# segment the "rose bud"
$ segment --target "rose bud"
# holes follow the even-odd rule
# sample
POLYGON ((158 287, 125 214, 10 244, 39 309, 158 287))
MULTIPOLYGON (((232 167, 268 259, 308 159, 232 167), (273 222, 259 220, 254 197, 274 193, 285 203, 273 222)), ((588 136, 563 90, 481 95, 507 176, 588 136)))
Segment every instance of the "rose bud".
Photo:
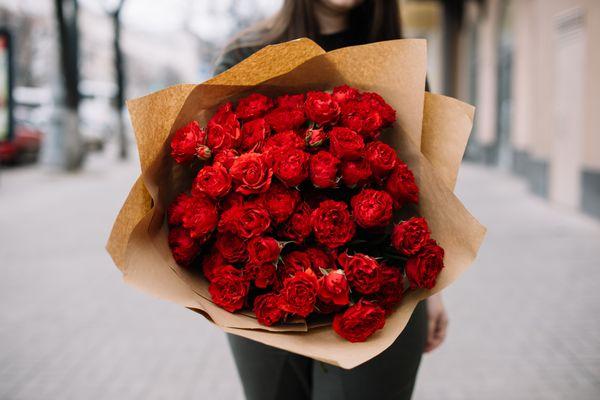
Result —
POLYGON ((358 253, 350 257, 347 253, 342 253, 338 258, 338 262, 343 268, 346 274, 346 277, 353 288, 358 292, 364 294, 372 294, 378 292, 383 282, 383 277, 381 273, 381 267, 377 261, 373 258, 364 254, 358 253))
POLYGON ((329 93, 317 91, 312 91, 307 93, 305 104, 305 109, 306 115, 310 121, 312 121, 320 125, 335 123, 339 116, 340 110, 339 106, 329 93))
POLYGON ((243 307, 249 290, 249 283, 242 275, 241 271, 230 265, 226 265, 218 269, 210 282, 208 290, 214 303, 229 312, 235 312, 243 307))
POLYGON ((278 294, 272 292, 255 297, 253 309, 259 323, 267 326, 271 326, 278 322, 287 314, 279 307, 280 299, 278 294))
POLYGON ((253 93, 248 96, 239 100, 235 111, 238 118, 242 120, 246 120, 255 118, 264 115, 273 105, 273 101, 268 97, 264 95, 257 93, 253 93))
POLYGON ((364 189, 351 198, 352 214, 357 224, 362 227, 367 229, 371 228, 384 227, 391 221, 392 217, 393 201, 391 197, 387 192, 373 189, 364 189))
POLYGON ((362 299, 355 304, 349 307, 345 312, 335 315, 333 322, 333 328, 336 333, 350 342, 363 342, 374 333, 378 330, 383 328, 385 323, 385 311, 377 305, 371 302, 362 299))
POLYGON ((321 146, 328 136, 326 132, 321 128, 310 128, 306 131, 305 140, 308 146, 313 147, 317 147, 321 146))
POLYGON ((175 260, 178 264, 187 267, 196 256, 200 250, 200 246, 190 235, 187 229, 179 227, 174 227, 169 230, 168 238, 168 242, 175 260))
POLYGON ((212 154, 212 152, 208 146, 206 145, 199 145, 196 150, 196 155, 200 160, 205 161, 211 158, 212 154))
POLYGON ((373 141, 367 145, 365 152, 365 158, 368 162, 374 176, 380 179, 388 175, 394 168, 398 162, 398 158, 395 150, 390 146, 380 141, 373 141))
POLYGON ((405 267, 405 272, 410 284, 411 288, 420 288, 431 289, 435 286, 438 275, 444 267, 444 249, 438 245, 435 240, 430 239, 421 249, 418 253, 407 260, 405 267))
POLYGON ((345 305, 349 303, 349 287, 345 276, 342 270, 337 269, 320 278, 319 281, 319 287, 318 296, 320 300, 324 302, 341 306, 345 305))
POLYGON ((206 131, 202 129, 197 121, 192 121, 176 131, 170 143, 171 149, 171 155, 177 163, 185 163, 191 161, 196 155, 200 156, 200 153, 197 153, 198 149, 203 145, 206 140, 206 131))
POLYGON ((309 174, 309 154, 301 150, 295 149, 280 149, 274 156, 273 172, 286 186, 291 187, 297 186, 307 179, 309 174))
POLYGON ((406 221, 401 222, 394 227, 391 239, 392 246, 400 253, 406 255, 413 255, 419 252, 424 245, 430 240, 430 234, 426 219, 419 217, 414 217, 406 221))
POLYGON ((228 232, 224 233, 217 233, 217 238, 214 244, 215 249, 220 253, 227 262, 233 263, 242 262, 249 258, 246 249, 246 244, 240 237, 228 232))
POLYGON ((342 176, 342 180, 347 187, 352 188, 363 186, 368 183, 372 175, 372 173, 369 164, 366 160, 363 159, 355 161, 346 161, 342 162, 341 171, 342 176))
POLYGON ((199 194, 203 193, 214 199, 225 196, 231 188, 231 177, 225 168, 220 164, 213 164, 215 165, 204 166, 198 173, 192 185, 192 194, 199 194))
POLYGON ((230 169, 230 173, 236 185, 236 191, 244 195, 260 193, 267 191, 270 185, 273 173, 272 169, 268 167, 262 155, 258 153, 245 153, 236 159, 230 169))
POLYGON ((311 216, 311 220, 316 240, 321 244, 329 248, 336 248, 345 244, 351 240, 355 233, 355 225, 348 211, 346 203, 332 200, 326 200, 321 202, 318 208, 314 210, 311 216))
POLYGON ((278 182, 273 182, 268 190, 264 193, 260 195, 260 202, 268 211, 275 224, 279 224, 285 221, 291 216, 300 200, 300 194, 297 190, 288 188, 278 182))
POLYGON ((401 208, 405 203, 410 203, 417 204, 419 196, 419 189, 415 182, 414 176, 406 164, 399 162, 397 165, 388 177, 385 183, 385 189, 391 196, 394 201, 394 207, 397 209, 401 208))
POLYGON ((327 151, 322 150, 310 156, 309 172, 310 178, 314 186, 318 188, 332 188, 336 186, 338 181, 337 177, 340 160, 327 151))
POLYGON ((330 144, 330 152, 335 156, 342 160, 357 160, 361 158, 365 150, 364 140, 359 134, 349 129, 341 127, 335 127, 329 132, 330 144))
POLYGON ((280 294, 280 308, 289 313, 295 314, 301 317, 306 317, 313 312, 317 297, 318 285, 318 281, 313 271, 309 269, 305 271, 297 273, 292 277, 285 279, 280 294))
POLYGON ((278 241, 271 237, 255 237, 248 242, 247 245, 248 258, 250 263, 257 265, 276 262, 279 256, 281 249, 278 241))

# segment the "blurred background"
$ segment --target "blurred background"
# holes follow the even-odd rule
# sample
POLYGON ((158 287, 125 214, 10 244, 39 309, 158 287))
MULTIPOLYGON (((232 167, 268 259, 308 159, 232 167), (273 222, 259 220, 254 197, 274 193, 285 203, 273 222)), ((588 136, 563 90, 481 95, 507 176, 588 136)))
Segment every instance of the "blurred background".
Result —
MULTIPOLYGON (((241 387, 223 334, 199 316, 126 287, 103 248, 116 213, 138 173, 137 154, 123 101, 175 84, 201 82, 211 77, 213 63, 225 44, 242 29, 280 9, 280 0, 0 0, 0 399, 186 399, 191 398, 242 399, 241 387)), ((445 293, 451 323, 449 335, 443 347, 424 358, 414 398, 420 399, 600 399, 600 134, 600 3, 596 0, 400 0, 405 37, 427 38, 430 90, 455 97, 478 106, 473 130, 456 193, 490 231, 477 263, 445 293)))

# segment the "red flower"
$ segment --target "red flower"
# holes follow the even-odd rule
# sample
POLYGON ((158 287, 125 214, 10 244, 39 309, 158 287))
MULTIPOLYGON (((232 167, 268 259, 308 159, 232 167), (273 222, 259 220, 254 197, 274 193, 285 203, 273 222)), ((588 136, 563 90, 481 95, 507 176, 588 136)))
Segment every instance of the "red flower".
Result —
POLYGON ((325 303, 334 304, 340 306, 345 305, 349 303, 349 287, 345 276, 342 270, 337 269, 320 278, 319 281, 319 288, 318 295, 319 299, 325 303))
POLYGON ((237 151, 233 149, 223 149, 216 153, 213 159, 213 164, 220 164, 224 166, 228 170, 230 169, 234 162, 238 157, 239 155, 237 151))
POLYGON ((242 275, 241 271, 230 265, 226 265, 218 269, 209 285, 209 292, 214 303, 229 312, 235 312, 243 307, 249 290, 249 283, 242 275))
POLYGON ((230 169, 230 173, 236 185, 236 191, 245 195, 260 193, 269 189, 273 172, 267 165, 262 155, 258 153, 245 153, 236 159, 230 169))
POLYGON ((381 273, 383 282, 379 291, 369 297, 369 299, 381 306, 387 311, 391 311, 394 306, 400 303, 403 297, 403 292, 404 288, 402 271, 399 268, 385 265, 381 265, 381 273))
POLYGON ((284 279, 295 275, 296 273, 305 271, 311 268, 311 259, 309 254, 305 251, 295 250, 283 256, 283 262, 281 268, 281 277, 284 279))
POLYGON ((227 262, 233 263, 242 262, 249 258, 246 249, 246 244, 240 237, 228 232, 217 234, 217 238, 214 245, 215 249, 220 253, 227 262))
POLYGON ((273 101, 268 97, 258 93, 253 93, 248 96, 239 100, 236 109, 236 113, 239 119, 243 120, 252 119, 264 115, 273 105, 273 101))
POLYGON ((310 178, 315 187, 322 188, 332 188, 336 186, 338 181, 337 177, 340 160, 327 151, 322 150, 317 153, 310 156, 310 178))
POLYGON ((352 219, 345 203, 332 200, 324 200, 312 214, 311 219, 316 240, 323 245, 329 248, 336 248, 345 244, 351 240, 355 232, 355 225, 352 219))
POLYGON ((276 100, 277 106, 282 109, 303 109, 305 100, 305 96, 302 92, 301 94, 288 94, 277 97, 276 100))
POLYGON ((224 232, 230 232, 235 234, 244 239, 248 239, 263 234, 270 226, 270 219, 267 211, 256 204, 251 203, 247 203, 241 206, 234 206, 223 213, 219 222, 219 231, 224 232))
POLYGON ((413 255, 419 252, 424 245, 430 240, 430 234, 426 219, 418 217, 413 217, 413 218, 395 225, 391 238, 391 242, 394 248, 403 255, 413 255))
POLYGON ((350 100, 343 104, 341 108, 341 125, 346 127, 358 133, 366 138, 376 139, 378 137, 384 122, 382 117, 377 109, 372 108, 371 104, 367 101, 357 100, 350 100))
POLYGON ((373 189, 363 189, 356 195, 351 198, 352 214, 354 219, 358 225, 364 228, 369 228, 384 227, 391 221, 392 217, 393 201, 391 197, 387 192, 373 189))
POLYGON ((257 265, 276 262, 280 253, 280 246, 278 241, 271 237, 256 237, 247 242, 247 250, 250 263, 257 265))
POLYGON ((213 250, 208 254, 203 257, 202 262, 202 270, 204 275, 208 281, 212 281, 216 273, 219 269, 227 264, 227 263, 219 251, 213 250))
POLYGON ((308 178, 309 154, 301 150, 295 149, 281 149, 276 153, 274 155, 274 160, 273 171, 279 180, 289 187, 297 186, 298 185, 308 178))
POLYGON ((313 271, 318 277, 322 276, 321 269, 326 270, 331 269, 335 267, 335 258, 329 253, 317 247, 311 247, 306 249, 306 253, 309 257, 311 265, 310 266, 313 271))
POLYGON ((310 128, 306 130, 305 139, 306 142, 309 147, 317 147, 321 146, 328 137, 328 135, 323 128, 310 128))
POLYGON ((272 292, 266 294, 260 295, 255 298, 253 310, 256 315, 258 322, 266 326, 271 326, 278 322, 287 314, 279 307, 280 299, 278 294, 272 292))
POLYGON ((342 85, 334 88, 332 95, 333 99, 340 105, 347 102, 352 100, 356 100, 359 98, 360 94, 358 90, 347 85, 342 85))
POLYGON ((267 139, 263 147, 262 152, 270 166, 273 165, 275 155, 285 149, 297 149, 301 150, 305 148, 305 142, 301 136, 296 132, 292 130, 288 130, 274 134, 267 139))
POLYGON ((235 114, 232 111, 232 103, 227 103, 222 105, 208 122, 208 145, 213 152, 224 149, 232 148, 237 146, 241 138, 241 134, 240 125, 235 114))
POLYGON ((278 182, 273 182, 268 190, 260 196, 260 201, 269 213, 275 224, 280 224, 290 217, 297 205, 300 199, 300 193, 296 190, 287 188, 278 182))
POLYGON ((179 264, 183 266, 188 266, 198 253, 200 249, 199 244, 191 237, 189 232, 187 229, 179 227, 173 227, 169 229, 168 242, 175 260, 179 264))
POLYGON ((385 101, 379 94, 371 92, 366 92, 361 95, 361 101, 368 103, 372 109, 376 110, 381 117, 382 121, 382 127, 388 126, 392 124, 396 121, 396 111, 388 104, 385 101))
POLYGON ((259 118, 254 120, 246 122, 242 127, 242 136, 241 149, 247 151, 260 151, 263 145, 266 138, 270 134, 270 129, 264 118, 259 118))
POLYGON ((188 211, 193 201, 192 196, 185 193, 181 193, 183 194, 178 195, 169 206, 167 210, 167 217, 168 224, 172 226, 177 225, 181 225, 183 222, 183 217, 188 211))
POLYGON ((418 253, 407 260, 405 267, 405 272, 412 288, 422 288, 431 289, 435 286, 437 278, 444 266, 443 260, 444 256, 444 249, 438 245, 435 240, 431 239, 421 249, 418 253))
POLYGON ((276 272, 276 268, 275 264, 271 263, 260 264, 252 267, 255 269, 253 277, 255 286, 263 289, 274 284, 277 278, 276 272))
POLYGON ((329 93, 316 91, 312 91, 307 93, 305 104, 305 112, 308 119, 320 125, 335 123, 339 115, 340 111, 339 106, 329 93))
POLYGON ((197 150, 206 140, 206 132, 202 129, 197 121, 192 121, 175 132, 171 141, 171 155, 177 163, 185 163, 191 161, 197 154, 197 150))
POLYGON ((355 161, 346 161, 342 162, 341 170, 342 174, 342 179, 345 185, 352 188, 363 186, 371 179, 372 173, 369 164, 366 160, 362 159, 355 161))
POLYGON ((391 172, 397 164, 398 158, 394 149, 390 146, 380 141, 373 141, 367 145, 365 155, 365 157, 369 164, 374 176, 381 179, 391 172))
POLYGON ((418 203, 419 193, 419 189, 415 182, 414 176, 406 164, 398 161, 398 164, 386 180, 385 189, 392 197, 396 209, 401 208, 406 203, 411 203, 415 204, 418 203))
POLYGON ((350 342, 363 342, 374 333, 378 330, 383 328, 385 323, 385 311, 377 305, 371 302, 361 299, 359 302, 349 307, 345 312, 335 315, 333 322, 333 328, 336 333, 350 342))
POLYGON ((361 158, 365 150, 365 147, 363 138, 355 132, 349 129, 341 127, 335 127, 329 132, 330 142, 330 152, 341 160, 357 160, 361 158))
POLYGON ((292 277, 285 279, 280 295, 280 307, 285 311, 303 317, 308 316, 314 309, 317 296, 318 286, 318 281, 314 273, 310 269, 306 271, 297 273, 292 277))
POLYGON ((266 122, 271 126, 271 128, 277 132, 281 132, 289 130, 295 130, 302 126, 306 120, 303 110, 297 108, 289 109, 279 107, 270 111, 265 117, 266 122))
POLYGON ((202 194, 198 194, 191 197, 182 218, 182 226, 190 231, 190 236, 201 241, 204 241, 217 225, 218 215, 216 207, 213 201, 207 196, 202 194))
POLYGON ((211 166, 204 166, 198 173, 192 185, 192 194, 200 194, 204 193, 214 199, 225 196, 231 188, 231 178, 225 167, 218 163, 211 166))
POLYGON ((353 256, 349 256, 347 253, 343 253, 338 257, 338 261, 345 271, 347 279, 356 291, 363 294, 372 294, 378 292, 383 282, 383 278, 381 272, 381 267, 375 259, 364 254, 357 253, 353 256))
POLYGON ((311 218, 312 210, 307 203, 302 202, 282 227, 279 232, 284 238, 291 240, 297 243, 303 242, 310 234, 313 228, 311 218))

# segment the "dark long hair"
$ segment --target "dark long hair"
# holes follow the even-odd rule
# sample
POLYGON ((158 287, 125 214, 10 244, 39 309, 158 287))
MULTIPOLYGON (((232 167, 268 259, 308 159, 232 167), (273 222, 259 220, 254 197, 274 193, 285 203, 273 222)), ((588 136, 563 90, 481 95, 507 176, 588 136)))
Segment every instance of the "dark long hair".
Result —
MULTIPOLYGON (((227 50, 231 50, 237 47, 259 47, 268 44, 273 44, 303 37, 307 37, 319 43, 321 36, 318 21, 315 15, 314 4, 317 0, 285 0, 279 12, 272 17, 240 33, 234 41, 229 45, 227 50)), ((399 5, 399 0, 365 0, 349 11, 348 33, 352 43, 347 43, 354 45, 401 38, 401 25, 399 5)))

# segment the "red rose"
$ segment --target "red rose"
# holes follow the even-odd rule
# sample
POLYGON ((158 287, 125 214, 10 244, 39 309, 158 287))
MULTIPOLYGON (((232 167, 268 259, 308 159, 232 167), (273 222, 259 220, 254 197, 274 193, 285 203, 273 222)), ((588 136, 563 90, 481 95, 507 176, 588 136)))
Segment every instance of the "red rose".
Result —
POLYGON ((215 165, 202 167, 193 182, 192 187, 192 194, 199 194, 203 193, 214 199, 225 196, 231 188, 231 178, 225 167, 220 164, 213 164, 215 165))
POLYGON ((305 112, 308 119, 320 125, 335 123, 336 122, 340 112, 339 106, 329 93, 316 91, 312 91, 307 93, 305 104, 305 112))
POLYGON ((295 275, 296 273, 305 271, 311 268, 311 259, 309 254, 305 251, 295 250, 283 256, 282 264, 281 269, 281 277, 284 279, 295 275))
POLYGON ((213 164, 220 164, 224 166, 228 170, 229 170, 239 155, 237 151, 233 149, 224 149, 218 152, 217 152, 213 159, 213 164))
POLYGON ((388 104, 385 101, 379 94, 371 92, 366 92, 361 95, 361 101, 368 103, 372 109, 376 110, 382 119, 382 127, 388 126, 392 124, 396 121, 396 111, 388 104))
POLYGON ((185 193, 181 193, 183 194, 178 195, 169 206, 167 212, 168 219, 168 224, 172 226, 182 224, 184 215, 186 215, 188 209, 190 208, 193 201, 192 196, 185 193))
POLYGON ((285 311, 303 317, 308 316, 314 309, 317 296, 318 286, 318 281, 314 273, 310 269, 306 271, 297 273, 292 277, 285 279, 280 295, 280 307, 285 311))
POLYGON ((360 94, 358 90, 347 85, 342 85, 334 88, 332 94, 333 99, 339 104, 342 104, 352 100, 356 100, 359 98, 360 94))
POLYGON ((280 224, 290 217, 297 205, 300 199, 300 193, 296 190, 287 188, 278 182, 273 182, 268 190, 260 196, 260 202, 268 211, 275 224, 280 224))
POLYGON ((242 134, 241 149, 247 151, 260 151, 263 145, 266 138, 270 132, 270 129, 263 117, 254 120, 246 122, 242 127, 242 134))
POLYGON ((291 94, 293 95, 288 94, 277 97, 276 100, 277 106, 282 109, 303 109, 305 100, 305 96, 302 92, 301 94, 291 94))
POLYGON ((241 138, 241 134, 240 125, 235 114, 232 111, 232 103, 227 103, 222 105, 208 122, 208 134, 207 143, 211 150, 215 152, 219 150, 230 148, 237 146, 241 138))
POLYGON ((400 303, 403 297, 403 292, 404 288, 402 271, 399 268, 385 265, 381 265, 381 273, 383 282, 379 291, 370 296, 370 300, 376 303, 382 307, 387 311, 391 311, 394 306, 400 303))
POLYGON ((221 254, 217 251, 212 251, 203 257, 202 262, 202 270, 204 275, 210 282, 214 277, 216 273, 219 269, 227 264, 227 263, 221 254))
POLYGON ((169 229, 168 242, 175 260, 179 264, 183 266, 188 266, 198 253, 200 250, 199 244, 191 237, 189 232, 187 229, 179 227, 173 227, 169 229))
POLYGON ((317 247, 311 247, 306 249, 306 253, 309 257, 311 265, 310 266, 313 271, 318 277, 322 276, 321 269, 326 270, 331 269, 335 267, 335 259, 332 255, 317 247))
POLYGON ((374 176, 381 179, 391 172, 397 164, 398 158, 394 149, 390 146, 380 141, 373 141, 366 146, 365 157, 369 164, 374 176))
POLYGON ((274 284, 277 278, 276 272, 276 268, 275 264, 271 263, 265 263, 254 267, 255 270, 253 278, 254 278, 254 283, 256 287, 264 289, 274 284))
POLYGON ((258 153, 245 153, 236 159, 230 169, 230 173, 236 185, 236 191, 245 195, 260 193, 269 189, 273 172, 267 165, 262 155, 258 153))
POLYGON ((345 312, 335 315, 333 322, 333 328, 336 333, 350 342, 363 342, 374 333, 378 330, 383 328, 385 323, 385 312, 382 308, 371 302, 362 299, 348 308, 345 312))
POLYGON ((369 164, 366 160, 362 159, 355 161, 346 161, 342 162, 341 171, 342 176, 342 180, 347 187, 352 188, 363 186, 371 179, 372 173, 369 164))
POLYGON ((329 248, 336 248, 345 244, 351 240, 355 232, 355 225, 352 219, 345 203, 332 200, 324 200, 312 214, 311 219, 316 240, 323 245, 329 248))
POLYGON ((337 269, 320 278, 319 283, 318 297, 323 302, 342 306, 349 303, 349 287, 345 276, 342 270, 337 269))
POLYGON ((239 206, 243 205, 244 201, 244 197, 241 193, 231 192, 223 198, 220 203, 220 208, 222 212, 226 211, 230 209, 235 206, 239 206))
POLYGON ((209 285, 209 292, 214 303, 229 312, 235 312, 243 307, 249 290, 249 283, 242 275, 241 271, 230 265, 226 265, 218 269, 212 279, 209 285))
POLYGON ((426 219, 418 217, 413 217, 406 221, 401 222, 394 227, 391 239, 391 243, 396 250, 402 254, 407 255, 413 255, 419 252, 423 246, 427 243, 430 238, 430 234, 426 219))
POLYGON ((291 109, 286 109, 279 107, 270 111, 264 118, 271 128, 277 132, 281 132, 289 130, 295 130, 302 126, 305 122, 306 118, 302 109, 295 108, 291 109))
POLYGON ((357 224, 364 228, 369 228, 384 227, 391 221, 392 217, 393 201, 391 197, 387 192, 373 189, 364 189, 351 198, 352 214, 357 224))
MULTIPOLYGON (((175 132, 171 141, 171 155, 177 163, 185 163, 191 161, 197 154, 197 150, 206 140, 206 132, 202 129, 197 121, 192 121, 175 132)), ((201 151, 199 155, 204 155, 201 151)))
POLYGON ((338 261, 343 268, 346 274, 346 277, 354 289, 358 292, 364 294, 369 294, 376 293, 380 288, 383 282, 383 278, 381 272, 381 268, 378 262, 373 258, 363 254, 358 253, 350 257, 347 253, 343 253, 338 257, 338 261))
POLYGON ((418 203, 419 193, 419 189, 415 182, 414 176, 406 164, 398 161, 398 164, 388 177, 385 184, 385 190, 393 197, 395 209, 401 208, 406 203, 411 203, 415 204, 418 203))
POLYGON ((219 222, 219 231, 224 232, 230 232, 235 234, 244 239, 248 239, 263 234, 270 226, 270 219, 267 211, 256 204, 248 203, 241 206, 235 206, 227 210, 223 213, 219 222))
POLYGON ((247 249, 249 262, 257 265, 276 262, 280 253, 280 246, 278 241, 271 237, 256 237, 247 242, 247 249))
POLYGON ((239 100, 235 112, 239 119, 244 120, 255 118, 264 115, 273 105, 273 101, 268 97, 258 93, 253 93, 248 96, 239 100))
POLYGON ((301 150, 295 149, 280 149, 274 156, 273 172, 283 183, 289 187, 297 186, 298 185, 308 178, 309 154, 301 150))
POLYGON ((282 227, 279 232, 284 238, 291 240, 297 243, 303 242, 310 234, 313 228, 311 220, 312 210, 307 203, 302 202, 282 227))
POLYGON ((202 194, 198 194, 191 197, 187 208, 182 218, 182 223, 183 227, 189 230, 191 237, 199 240, 204 241, 215 228, 218 220, 218 215, 216 207, 213 201, 207 196, 202 194))
POLYGON ((341 125, 354 131, 366 138, 376 139, 379 135, 384 122, 382 117, 377 109, 372 108, 369 102, 360 100, 350 100, 343 104, 341 108, 341 125))
POLYGON ((255 298, 253 310, 259 323, 267 326, 271 326, 278 322, 287 314, 279 307, 280 301, 279 295, 271 292, 266 294, 260 295, 255 298))
POLYGON ((444 249, 438 245, 435 240, 431 239, 421 249, 418 253, 407 260, 405 267, 405 272, 412 288, 422 288, 431 289, 435 286, 437 277, 443 268, 444 249))
POLYGON ((327 131, 326 133, 323 128, 310 128, 306 130, 305 139, 306 142, 309 147, 317 147, 321 146, 328 137, 327 131))
POLYGON ((248 254, 246 250, 246 243, 241 238, 231 233, 227 232, 217 234, 217 238, 214 244, 215 249, 221 254, 226 261, 232 263, 243 262, 248 258, 248 254))
POLYGON ((336 186, 338 181, 337 177, 340 160, 327 151, 322 150, 310 156, 310 178, 315 187, 322 188, 332 188, 336 186))
POLYGON ((365 150, 365 147, 363 138, 355 132, 349 129, 341 127, 335 127, 329 132, 330 142, 330 152, 341 160, 357 160, 361 158, 365 150))
POLYGON ((270 166, 273 165, 275 154, 279 153, 281 149, 288 149, 292 148, 301 150, 305 148, 305 142, 301 136, 296 132, 292 130, 288 130, 274 134, 267 139, 262 149, 262 152, 270 166))

